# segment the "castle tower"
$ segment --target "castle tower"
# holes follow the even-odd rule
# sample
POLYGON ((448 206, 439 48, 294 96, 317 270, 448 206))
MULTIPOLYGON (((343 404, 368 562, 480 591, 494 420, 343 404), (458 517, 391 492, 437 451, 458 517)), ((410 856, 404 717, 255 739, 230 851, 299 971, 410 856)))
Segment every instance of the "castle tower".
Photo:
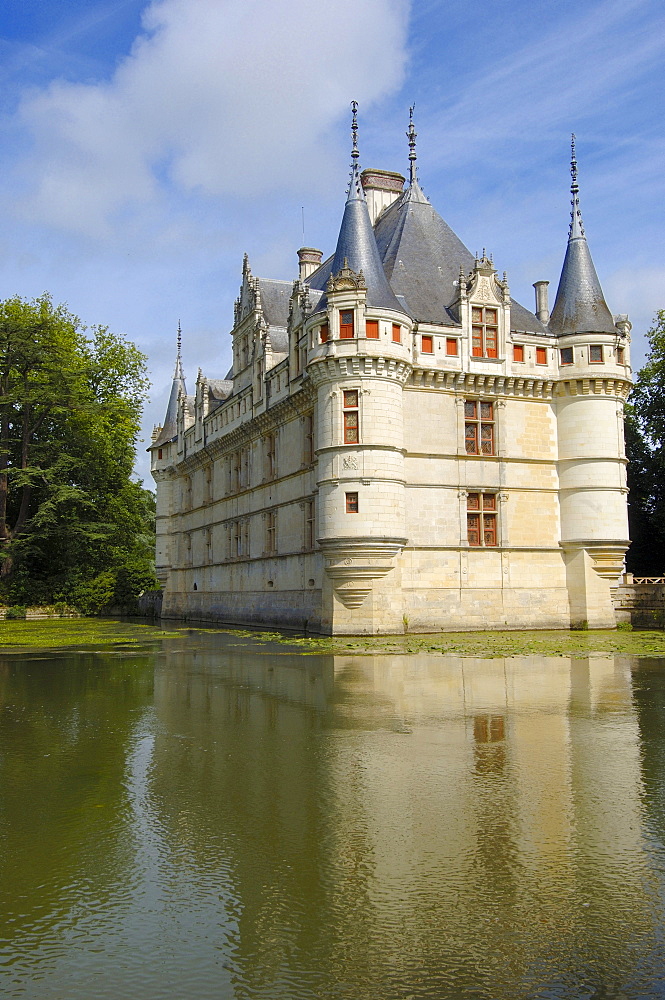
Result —
POLYGON ((629 325, 625 321, 616 326, 604 298, 587 243, 579 203, 574 135, 572 139, 571 174, 572 208, 568 244, 549 328, 559 339, 559 381, 555 401, 558 429, 558 461, 562 544, 566 566, 572 626, 615 627, 610 588, 616 584, 628 545, 626 466, 623 432, 623 403, 630 387, 627 348, 629 325))
POLYGON ((165 587, 171 565, 170 537, 173 537, 171 520, 174 512, 173 490, 176 477, 173 470, 176 458, 178 405, 181 395, 186 397, 186 388, 181 355, 182 333, 179 321, 177 336, 177 353, 174 374, 163 426, 155 428, 150 448, 151 458, 151 471, 156 483, 156 575, 161 585, 165 587))
POLYGON ((322 626, 353 634, 403 631, 401 593, 396 557, 405 543, 405 491, 402 388, 410 372, 412 322, 390 287, 379 256, 358 165, 356 106, 353 102, 353 142, 351 178, 337 245, 325 291, 311 320, 308 374, 317 390, 318 524, 317 541, 324 553, 322 626))

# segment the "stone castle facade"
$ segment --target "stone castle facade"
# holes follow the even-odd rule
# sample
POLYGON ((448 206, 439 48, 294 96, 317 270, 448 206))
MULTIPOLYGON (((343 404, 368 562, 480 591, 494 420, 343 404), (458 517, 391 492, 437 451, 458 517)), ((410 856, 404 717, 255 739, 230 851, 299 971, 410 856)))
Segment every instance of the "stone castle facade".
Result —
POLYGON ((507 282, 486 254, 474 258, 438 214, 420 189, 415 166, 415 131, 409 126, 410 176, 359 168, 354 117, 352 175, 335 252, 327 259, 311 247, 299 250, 299 276, 293 283, 254 277, 246 257, 232 331, 233 365, 225 380, 210 379, 199 372, 194 396, 187 395, 179 354, 165 422, 152 436, 152 471, 157 487, 157 573, 163 585, 163 616, 232 623, 269 623, 335 634, 365 634, 501 628, 614 627, 613 595, 628 543, 623 407, 630 386, 629 321, 608 312, 581 221, 574 144, 571 226, 553 312, 548 311, 547 282, 537 282, 534 314, 511 299, 507 282))

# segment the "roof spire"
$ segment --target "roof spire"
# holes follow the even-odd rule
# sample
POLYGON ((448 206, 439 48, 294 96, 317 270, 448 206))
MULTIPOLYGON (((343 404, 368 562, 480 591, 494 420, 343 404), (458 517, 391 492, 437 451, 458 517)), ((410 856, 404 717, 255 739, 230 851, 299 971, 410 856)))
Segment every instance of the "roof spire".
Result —
POLYGON ((571 220, 569 232, 569 239, 584 238, 585 234, 579 203, 579 188, 577 180, 577 165, 575 143, 575 134, 571 133, 571 164, 570 168, 571 178, 571 220))
POLYGON ((406 134, 409 142, 410 180, 412 186, 416 180, 417 169, 416 160, 417 162, 416 143, 417 133, 414 126, 413 119, 413 115, 415 107, 415 101, 409 110, 409 126, 406 134))
POLYGON ((179 318, 177 332, 177 349, 176 362, 174 374, 174 379, 184 379, 182 364, 182 333, 180 320, 179 318))
POLYGON ((351 127, 352 139, 352 150, 351 154, 352 160, 352 165, 355 164, 359 157, 359 152, 357 140, 357 134, 358 130, 357 117, 358 102, 354 100, 351 102, 352 114, 352 123, 351 127))
POLYGON ((571 138, 571 218, 567 248, 555 301, 549 320, 549 330, 558 335, 593 332, 614 332, 614 321, 605 301, 600 283, 592 260, 583 225, 579 203, 579 188, 577 178, 577 165, 574 133, 571 138))

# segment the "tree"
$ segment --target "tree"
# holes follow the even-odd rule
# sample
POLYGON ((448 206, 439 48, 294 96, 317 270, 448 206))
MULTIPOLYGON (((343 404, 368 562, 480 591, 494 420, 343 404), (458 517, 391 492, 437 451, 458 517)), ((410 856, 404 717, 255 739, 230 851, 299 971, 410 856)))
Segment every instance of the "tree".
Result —
POLYGON ((627 565, 629 570, 640 575, 659 576, 665 574, 665 310, 658 310, 647 336, 650 347, 644 367, 638 372, 626 412, 626 450, 628 458, 629 516, 632 543, 627 555, 627 565))
POLYGON ((145 357, 135 346, 101 326, 88 330, 62 305, 55 307, 47 293, 31 302, 15 297, 0 303, 0 586, 6 598, 23 604, 71 598, 77 588, 105 572, 117 572, 123 565, 149 569, 152 552, 152 522, 155 506, 151 494, 131 478, 143 402, 148 388, 145 357))

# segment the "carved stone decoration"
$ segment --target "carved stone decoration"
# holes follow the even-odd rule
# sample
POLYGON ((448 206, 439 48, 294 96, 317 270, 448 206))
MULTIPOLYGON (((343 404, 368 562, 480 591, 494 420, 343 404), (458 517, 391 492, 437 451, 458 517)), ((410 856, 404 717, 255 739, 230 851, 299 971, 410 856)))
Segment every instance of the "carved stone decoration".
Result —
POLYGON ((346 455, 343 460, 342 466, 344 470, 358 470, 358 461, 355 455, 346 455))
POLYGON ((326 286, 326 290, 329 294, 337 292, 348 291, 366 291, 367 288, 362 270, 357 273, 352 270, 348 264, 348 260, 345 256, 343 265, 337 275, 331 275, 326 286))
POLYGON ((394 557, 406 543, 406 538, 379 538, 339 538, 329 541, 319 538, 319 543, 324 552, 326 559, 325 572, 331 580, 338 599, 349 609, 360 607, 372 591, 374 580, 382 578, 394 568, 394 557))

